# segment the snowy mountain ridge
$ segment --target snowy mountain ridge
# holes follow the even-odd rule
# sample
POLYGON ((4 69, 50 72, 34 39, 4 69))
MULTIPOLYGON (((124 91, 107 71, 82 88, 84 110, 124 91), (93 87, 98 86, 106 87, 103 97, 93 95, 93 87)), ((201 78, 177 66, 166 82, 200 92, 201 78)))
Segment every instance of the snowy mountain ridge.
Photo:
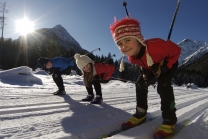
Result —
MULTIPOLYGON (((76 52, 78 52, 84 50, 76 40, 68 33, 66 29, 59 24, 60 25, 57 25, 52 28, 44 28, 36 30, 32 33, 31 34, 27 34, 27 41, 28 45, 34 45, 34 43, 43 44, 47 44, 51 42, 51 40, 55 40, 57 42, 57 46, 61 46, 65 48, 66 50, 70 50, 72 49, 76 52)), ((21 36, 17 39, 25 39, 25 37, 23 36, 21 36)))
POLYGON ((194 40, 195 41, 188 39, 184 39, 184 40, 178 43, 178 45, 181 47, 182 51, 181 49, 181 54, 179 58, 179 65, 189 65, 191 64, 201 57, 207 53, 208 53, 208 44, 207 42, 194 40))

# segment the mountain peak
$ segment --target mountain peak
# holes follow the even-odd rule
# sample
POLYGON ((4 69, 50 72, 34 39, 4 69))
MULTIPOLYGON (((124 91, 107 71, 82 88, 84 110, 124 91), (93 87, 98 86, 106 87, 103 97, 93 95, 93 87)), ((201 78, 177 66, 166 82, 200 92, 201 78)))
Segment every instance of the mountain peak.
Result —
POLYGON ((186 43, 190 43, 194 42, 190 39, 186 38, 187 39, 183 39, 180 43, 179 41, 178 45, 186 43))
POLYGON ((192 42, 192 40, 187 38, 183 40, 181 41, 183 42, 192 42))
POLYGON ((200 41, 195 40, 193 41, 189 39, 185 39, 179 43, 177 44, 181 47, 182 51, 181 49, 181 54, 179 58, 179 65, 183 65, 184 64, 188 65, 192 63, 198 59, 200 57, 201 57, 208 52, 208 46, 206 42, 200 41))
POLYGON ((53 27, 54 28, 63 28, 63 26, 59 24, 53 27))
MULTIPOLYGON (((27 41, 28 45, 31 45, 36 42, 42 42, 47 43, 49 39, 50 40, 56 39, 57 43, 57 46, 61 46, 68 50, 74 50, 76 52, 83 50, 83 49, 80 45, 68 32, 62 25, 58 24, 52 28, 44 28, 36 30, 34 34, 28 34, 27 37, 27 41)), ((19 39, 23 39, 26 37, 20 36, 19 39)))

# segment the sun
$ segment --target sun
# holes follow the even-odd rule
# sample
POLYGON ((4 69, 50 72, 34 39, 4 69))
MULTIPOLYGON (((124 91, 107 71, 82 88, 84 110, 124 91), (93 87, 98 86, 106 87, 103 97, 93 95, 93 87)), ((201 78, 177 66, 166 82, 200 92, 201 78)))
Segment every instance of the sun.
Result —
POLYGON ((23 35, 27 35, 25 34, 32 32, 34 29, 34 23, 28 19, 26 18, 19 20, 16 21, 16 31, 23 35))

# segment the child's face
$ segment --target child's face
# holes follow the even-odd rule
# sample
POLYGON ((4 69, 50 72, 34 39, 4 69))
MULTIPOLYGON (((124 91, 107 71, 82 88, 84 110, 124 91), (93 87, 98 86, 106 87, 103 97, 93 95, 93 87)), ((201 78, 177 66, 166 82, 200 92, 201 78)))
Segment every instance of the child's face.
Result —
POLYGON ((46 65, 46 68, 49 68, 47 69, 52 68, 52 62, 48 61, 46 65))
POLYGON ((84 72, 90 72, 91 71, 91 67, 89 63, 82 69, 84 72))
POLYGON ((125 38, 117 42, 117 45, 119 49, 121 52, 122 53, 128 56, 136 56, 139 52, 142 46, 135 38, 129 37, 130 38, 125 38))

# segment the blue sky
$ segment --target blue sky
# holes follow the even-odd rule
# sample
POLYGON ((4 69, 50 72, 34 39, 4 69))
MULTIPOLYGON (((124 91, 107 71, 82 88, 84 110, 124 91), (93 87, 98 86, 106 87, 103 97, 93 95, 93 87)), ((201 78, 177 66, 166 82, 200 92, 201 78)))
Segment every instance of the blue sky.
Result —
MULTIPOLYGON (((19 19, 23 19, 25 16, 35 23, 34 29, 47 28, 51 28, 60 23, 68 32, 72 36, 80 43, 81 47, 89 51, 93 50, 100 47, 102 49, 93 53, 101 56, 102 54, 107 56, 110 51, 112 54, 116 54, 116 60, 122 56, 114 43, 109 29, 110 25, 114 20, 115 15, 118 21, 126 16, 125 9, 123 5, 124 0, 5 0, 1 0, 0 2, 7 2, 7 6, 9 6, 9 13, 6 14, 7 20, 4 22, 7 24, 4 29, 4 38, 9 38, 16 39, 21 35, 15 32, 16 24, 15 26, 15 21, 19 19)), ((174 13, 176 8, 177 0, 125 0, 127 3, 127 8, 131 17, 138 19, 141 24, 142 33, 145 39, 156 38, 161 38, 165 40, 167 39, 174 13)), ((207 11, 208 4, 208 0, 181 0, 181 2, 172 33, 171 38, 172 42, 178 43, 187 37, 192 40, 196 40, 208 42, 208 9, 207 11)))

